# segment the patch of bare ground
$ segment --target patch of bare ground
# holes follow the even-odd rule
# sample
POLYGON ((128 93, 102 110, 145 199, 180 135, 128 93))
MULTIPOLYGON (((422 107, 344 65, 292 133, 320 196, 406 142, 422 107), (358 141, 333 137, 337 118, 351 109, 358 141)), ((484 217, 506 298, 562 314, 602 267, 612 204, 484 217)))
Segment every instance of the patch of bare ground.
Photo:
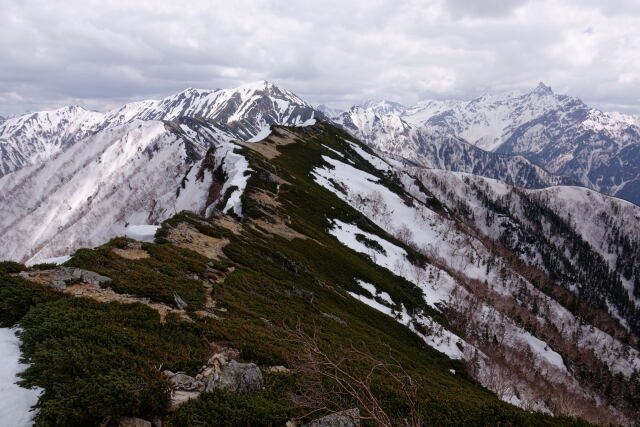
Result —
POLYGON ((227 271, 223 274, 220 274, 215 280, 203 281, 203 285, 205 292, 205 301, 204 305, 205 309, 201 310, 195 312, 196 316, 202 318, 206 317, 211 318, 218 320, 222 320, 223 319, 213 312, 215 311, 226 312, 226 309, 217 307, 216 301, 213 298, 213 283, 220 283, 224 282, 226 276, 234 271, 234 267, 229 267, 227 271))
POLYGON ((148 259, 150 256, 146 250, 140 249, 125 249, 115 248, 111 250, 117 255, 121 257, 130 260, 148 259))
POLYGON ((288 226, 285 222, 278 218, 274 217, 272 222, 267 221, 262 219, 257 219, 252 222, 253 226, 260 230, 266 231, 268 233, 277 235, 282 237, 288 240, 292 240, 296 238, 303 239, 307 239, 307 236, 296 231, 288 226))
POLYGON ((241 223, 229 217, 224 215, 219 215, 221 216, 215 218, 214 222, 217 225, 228 230, 237 235, 241 235, 243 227, 241 223))
POLYGON ((264 156, 266 158, 270 160, 276 157, 280 154, 278 147, 287 145, 296 142, 296 134, 286 129, 278 128, 273 130, 269 136, 263 140, 258 142, 236 142, 240 145, 257 152, 264 156))
POLYGON ((124 304, 141 303, 157 311, 160 317, 160 322, 164 323, 167 315, 171 313, 175 314, 181 319, 185 321, 193 321, 186 313, 185 310, 175 308, 165 304, 152 302, 147 298, 141 298, 133 295, 117 293, 110 288, 101 286, 101 284, 107 284, 112 280, 106 277, 90 271, 72 268, 66 268, 62 267, 57 269, 23 272, 17 275, 25 279, 38 284, 51 287, 63 293, 77 297, 88 298, 103 303, 116 302, 124 304))
POLYGON ((83 284, 68 285, 62 293, 70 294, 76 297, 82 297, 91 299, 103 303, 116 302, 124 304, 141 303, 157 311, 160 317, 160 322, 164 323, 167 315, 171 313, 175 314, 181 319, 185 321, 193 321, 186 313, 185 310, 176 309, 165 304, 159 303, 151 302, 144 298, 140 298, 132 295, 115 293, 111 288, 103 288, 97 285, 83 284))
POLYGON ((167 240, 171 243, 179 247, 192 250, 210 259, 219 260, 225 256, 222 250, 230 241, 225 238, 216 238, 201 233, 187 223, 180 223, 175 227, 170 229, 167 240))

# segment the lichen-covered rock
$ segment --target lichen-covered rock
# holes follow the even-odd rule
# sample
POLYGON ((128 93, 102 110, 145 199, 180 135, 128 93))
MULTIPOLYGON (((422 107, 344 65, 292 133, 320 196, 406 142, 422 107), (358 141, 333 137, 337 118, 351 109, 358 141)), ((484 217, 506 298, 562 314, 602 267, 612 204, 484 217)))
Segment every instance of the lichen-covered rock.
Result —
POLYGON ((98 285, 104 282, 112 281, 111 279, 94 272, 77 268, 69 267, 62 267, 55 269, 52 275, 52 280, 55 282, 62 282, 66 284, 73 283, 85 283, 94 285, 98 285))
POLYGON ((169 376, 169 379, 173 384, 176 389, 186 391, 204 391, 205 384, 195 378, 185 374, 181 373, 177 373, 169 376))
POLYGON ((25 271, 20 273, 19 276, 27 280, 45 283, 57 290, 64 291, 68 285, 78 283, 87 284, 97 286, 105 282, 111 281, 111 279, 94 272, 72 267, 60 267, 52 270, 32 271, 25 271))
POLYGON ((215 389, 219 389, 226 390, 237 393, 248 393, 260 391, 264 386, 264 380, 261 371, 255 364, 249 363, 239 363, 232 360, 207 381, 206 391, 211 391, 215 389))
POLYGON ((329 415, 314 420, 304 425, 303 427, 358 427, 361 425, 360 418, 360 414, 357 408, 347 410, 329 415))
POLYGON ((187 308, 187 303, 176 293, 174 293, 174 299, 175 303, 178 308, 179 309, 183 310, 187 308))
POLYGON ((143 419, 131 417, 121 417, 118 421, 118 427, 152 427, 152 426, 151 422, 143 419))

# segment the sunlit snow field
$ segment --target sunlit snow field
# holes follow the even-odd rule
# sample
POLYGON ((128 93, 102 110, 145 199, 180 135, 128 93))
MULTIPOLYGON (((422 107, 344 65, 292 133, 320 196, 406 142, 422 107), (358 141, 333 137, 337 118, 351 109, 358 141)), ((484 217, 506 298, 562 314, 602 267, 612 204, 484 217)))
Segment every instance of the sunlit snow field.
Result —
POLYGON ((33 413, 30 411, 30 407, 36 403, 40 391, 22 388, 14 383, 18 380, 17 374, 25 368, 25 365, 19 363, 20 352, 19 349, 19 340, 16 335, 16 329, 0 328, 0 426, 5 427, 18 427, 31 426, 33 413))

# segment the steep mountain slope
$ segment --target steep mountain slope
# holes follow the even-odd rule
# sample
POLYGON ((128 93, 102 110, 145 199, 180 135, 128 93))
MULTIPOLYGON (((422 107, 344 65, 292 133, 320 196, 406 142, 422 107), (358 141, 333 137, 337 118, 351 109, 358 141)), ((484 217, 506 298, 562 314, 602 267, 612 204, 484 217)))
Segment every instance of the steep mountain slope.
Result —
MULTIPOLYGON (((28 262, 66 255, 81 246, 94 246, 122 232, 127 225, 156 224, 185 208, 200 211, 204 206, 193 206, 185 195, 194 190, 188 188, 179 194, 178 186, 194 182, 208 148, 218 147, 215 169, 219 166, 222 158, 234 150, 228 141, 260 139, 267 134, 271 124, 300 125, 311 124, 324 116, 296 96, 267 82, 260 82, 233 89, 208 91, 190 89, 159 101, 146 101, 130 104, 106 114, 90 113, 91 121, 83 121, 84 110, 74 108, 62 110, 70 114, 66 119, 58 118, 59 129, 39 132, 30 139, 21 138, 26 124, 41 126, 50 113, 37 113, 30 118, 22 117, 15 119, 10 139, 25 153, 21 164, 36 163, 16 172, 0 178, 0 230, 10 244, 0 249, 0 257, 28 262), (49 157, 47 163, 36 162, 49 157), (64 135, 72 135, 61 143, 64 135)), ((229 178, 230 171, 220 171, 218 179, 229 178)), ((241 171, 237 171, 238 181, 242 184, 241 171)), ((240 186, 234 183, 221 190, 240 186)))
POLYGON ((634 117, 613 113, 606 113, 589 108, 584 105, 577 105, 571 109, 553 111, 518 127, 496 151, 503 153, 519 153, 539 163, 551 171, 571 177, 582 185, 629 200, 637 204, 640 204, 640 130, 634 117))
MULTIPOLYGON (((153 245, 117 239, 95 250, 79 249, 65 265, 97 272, 105 284, 53 283, 47 278, 62 272, 45 266, 15 275, 25 267, 2 263, 0 315, 4 325, 19 322, 28 369, 23 375, 25 385, 44 387, 37 416, 40 424, 75 425, 124 416, 161 417, 169 425, 281 425, 291 418, 307 420, 310 409, 335 411, 358 407, 363 417, 389 416, 389 425, 581 425, 581 421, 522 411, 497 400, 495 396, 528 410, 581 416, 594 422, 631 425, 638 413, 638 341, 612 318, 578 298, 572 301, 550 274, 518 261, 519 257, 465 217, 465 209, 428 190, 429 177, 413 176, 327 123, 304 127, 273 127, 271 135, 262 141, 241 144, 235 153, 247 161, 247 179, 236 211, 214 181, 202 186, 201 196, 212 207, 200 215, 181 213, 164 222, 153 245), (214 389, 204 392, 183 387, 225 367, 228 359, 257 363, 264 374, 264 388, 241 395, 214 389), (325 365, 334 373, 332 362, 342 367, 338 381, 362 381, 346 396, 333 376, 320 380, 325 365), (167 407, 187 390, 191 399, 170 413, 167 407), (376 400, 355 400, 361 390, 376 400), (484 392, 472 378, 496 394, 484 392), (185 372, 178 381, 173 372, 185 372)), ((633 227, 631 217, 619 227, 633 227)))
POLYGON ((271 124, 298 125, 312 123, 315 118, 325 119, 324 115, 292 93, 265 81, 261 81, 231 89, 211 90, 188 89, 175 95, 159 100, 149 100, 132 103, 106 113, 90 112, 78 107, 68 107, 53 111, 48 111, 16 117, 0 124, 0 176, 19 169, 25 165, 36 164, 47 160, 64 148, 92 134, 106 129, 140 120, 175 120, 182 117, 207 120, 216 126, 223 140, 235 139, 248 140, 260 135, 264 136, 271 124))
POLYGON ((103 114, 95 112, 88 111, 76 106, 71 106, 55 110, 24 115, 5 120, 0 122, 0 176, 19 169, 26 165, 40 162, 46 160, 66 146, 70 145, 88 135, 101 119, 103 114))
POLYGON ((635 261, 640 254, 640 234, 637 228, 640 210, 636 205, 580 187, 555 187, 539 190, 519 189, 494 180, 471 175, 447 172, 412 169, 414 174, 451 209, 458 212, 481 233, 504 246, 526 263, 542 270, 557 283, 577 294, 597 309, 610 312, 637 335, 640 331, 638 312, 640 308, 640 274, 635 261))
POLYGON ((404 110, 396 103, 393 108, 376 108, 376 103, 365 106, 356 106, 334 118, 335 122, 353 135, 377 150, 404 158, 428 168, 443 169, 478 174, 529 188, 539 188, 554 185, 575 183, 578 181, 552 174, 521 156, 495 154, 481 149, 456 136, 453 132, 435 132, 418 123, 410 124, 405 117, 405 111, 410 111, 417 117, 426 111, 430 113, 439 107, 444 108, 450 106, 446 102, 436 106, 424 105, 412 109, 404 110))
POLYGON ((186 208, 204 214, 207 207, 207 193, 212 182, 228 179, 231 184, 225 187, 221 181, 219 191, 225 192, 232 185, 241 192, 245 165, 233 152, 235 145, 224 141, 224 137, 217 128, 204 122, 185 118, 177 122, 135 121, 103 130, 70 147, 44 164, 27 167, 0 179, 2 208, 3 214, 0 220, 0 230, 7 244, 2 249, 2 258, 25 261, 66 255, 79 247, 96 245, 112 237, 123 233, 129 224, 156 224, 186 208))

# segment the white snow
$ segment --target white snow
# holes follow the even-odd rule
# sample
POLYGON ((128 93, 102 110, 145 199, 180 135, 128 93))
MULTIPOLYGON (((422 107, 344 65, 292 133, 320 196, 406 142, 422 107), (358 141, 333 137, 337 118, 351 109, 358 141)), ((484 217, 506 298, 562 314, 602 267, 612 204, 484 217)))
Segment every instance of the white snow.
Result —
MULTIPOLYGON (((369 255, 375 263, 416 284, 422 289, 425 302, 439 310, 436 303, 448 301, 451 290, 455 283, 451 277, 445 272, 441 272, 441 279, 436 283, 429 283, 428 274, 419 274, 420 268, 412 265, 407 259, 405 250, 375 235, 365 232, 354 225, 343 222, 339 220, 334 220, 334 227, 328 231, 342 243, 353 250, 369 255), (368 239, 377 241, 387 253, 383 254, 369 248, 356 239, 356 234, 362 234, 368 239)), ((461 359, 464 355, 456 343, 462 346, 468 345, 459 337, 444 328, 429 318, 418 314, 413 317, 409 316, 404 307, 399 311, 368 297, 354 293, 349 293, 354 297, 376 309, 395 318, 421 336, 427 344, 452 358, 461 359), (411 322, 412 319, 426 326, 428 330, 437 330, 436 334, 424 335, 415 329, 411 322)), ((384 292, 379 292, 374 285, 359 280, 358 284, 390 305, 394 304, 389 295, 384 292)))
POLYGON ((227 190, 232 187, 237 187, 232 193, 226 203, 222 211, 226 213, 230 208, 237 216, 242 216, 242 209, 241 198, 249 178, 251 170, 248 162, 245 157, 235 151, 238 146, 232 143, 223 143, 216 151, 216 162, 222 163, 224 171, 227 175, 227 179, 221 190, 221 197, 225 195, 227 190))
POLYGON ((30 411, 31 406, 35 405, 42 390, 36 389, 25 389, 15 384, 18 379, 17 374, 23 371, 27 367, 19 362, 20 354, 19 347, 20 343, 19 339, 16 335, 16 329, 0 328, 0 426, 13 427, 27 427, 33 425, 33 417, 34 413, 30 411))
POLYGON ((246 142, 256 142, 261 141, 266 138, 271 134, 271 131, 270 126, 265 126, 252 138, 251 138, 246 142))
POLYGON ((124 231, 125 236, 139 241, 146 242, 154 242, 154 238, 156 231, 161 227, 154 225, 129 225, 124 231))
POLYGON ((39 259, 32 261, 31 261, 26 265, 31 266, 37 264, 53 264, 60 265, 71 259, 71 256, 67 255, 63 256, 50 258, 39 259))
POLYGON ((353 150, 361 157, 368 162, 377 169, 386 172, 390 171, 391 169, 390 165, 380 158, 380 157, 372 155, 368 153, 361 147, 357 144, 350 141, 347 141, 353 150))
POLYGON ((322 144, 323 147, 339 157, 344 158, 344 155, 340 152, 324 144, 322 144))

